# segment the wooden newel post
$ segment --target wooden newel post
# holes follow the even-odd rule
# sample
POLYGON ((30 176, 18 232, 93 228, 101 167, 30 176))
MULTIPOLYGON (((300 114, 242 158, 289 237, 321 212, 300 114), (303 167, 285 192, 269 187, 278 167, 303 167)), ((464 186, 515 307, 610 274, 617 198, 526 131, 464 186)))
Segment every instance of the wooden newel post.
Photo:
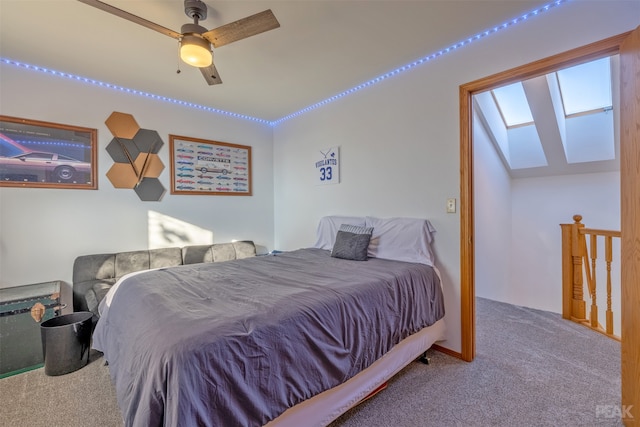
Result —
POLYGON ((572 224, 560 224, 562 236, 562 317, 569 320, 571 319, 572 309, 572 303, 573 269, 573 263, 571 247, 572 224))
POLYGON ((572 317, 582 320, 582 319, 586 319, 586 304, 583 298, 583 284, 582 263, 583 253, 581 241, 584 237, 580 235, 580 230, 585 226, 581 223, 582 215, 573 215, 574 223, 571 228, 571 250, 573 269, 572 303, 572 317))
POLYGON ((573 215, 574 224, 561 224, 562 234, 562 261, 563 289, 562 293, 563 297, 563 311, 562 316, 566 319, 586 319, 586 304, 583 297, 582 252, 581 237, 579 230, 585 226, 579 222, 583 219, 581 215, 573 215))

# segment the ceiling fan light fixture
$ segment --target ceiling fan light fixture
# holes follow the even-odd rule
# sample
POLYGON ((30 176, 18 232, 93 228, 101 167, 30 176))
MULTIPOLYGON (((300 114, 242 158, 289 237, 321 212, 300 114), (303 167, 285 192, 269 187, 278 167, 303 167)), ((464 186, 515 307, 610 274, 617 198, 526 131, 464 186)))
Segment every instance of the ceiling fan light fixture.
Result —
POLYGON ((196 67, 201 68, 210 66, 212 63, 212 53, 210 48, 210 44, 208 41, 197 35, 192 34, 183 36, 180 45, 180 58, 187 64, 196 67))
MULTIPOLYGON (((189 18, 193 19, 193 23, 182 24, 180 33, 138 16, 125 11, 100 0, 78 0, 81 2, 93 7, 165 35, 179 41, 179 55, 181 60, 187 64, 200 69, 206 81, 210 85, 222 83, 213 63, 213 47, 219 47, 280 27, 279 23, 272 11, 268 9, 210 30, 200 25, 199 21, 207 19, 207 5, 201 0, 184 0, 184 11, 189 18)), ((556 0, 560 2, 569 0, 556 0)))

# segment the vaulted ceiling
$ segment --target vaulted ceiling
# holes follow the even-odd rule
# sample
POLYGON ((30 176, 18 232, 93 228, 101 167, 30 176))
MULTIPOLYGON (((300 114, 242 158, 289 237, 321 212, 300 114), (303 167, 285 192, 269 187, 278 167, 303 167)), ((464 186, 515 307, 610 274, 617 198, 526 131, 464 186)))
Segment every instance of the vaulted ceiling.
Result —
MULTIPOLYGON (((611 104, 604 107, 568 115, 564 106, 570 94, 563 95, 556 72, 521 82, 524 90, 525 102, 524 108, 529 107, 531 114, 531 122, 513 126, 507 126, 498 103, 490 90, 474 96, 474 105, 479 122, 484 128, 500 157, 511 178, 523 178, 556 175, 620 171, 619 145, 619 56, 615 55, 609 58, 598 61, 611 70, 604 85, 608 86, 611 104)), ((589 82, 585 78, 583 92, 596 91, 596 81, 589 82)), ((578 70, 585 69, 584 65, 572 67, 578 70)), ((600 78, 594 74, 593 79, 600 78)))

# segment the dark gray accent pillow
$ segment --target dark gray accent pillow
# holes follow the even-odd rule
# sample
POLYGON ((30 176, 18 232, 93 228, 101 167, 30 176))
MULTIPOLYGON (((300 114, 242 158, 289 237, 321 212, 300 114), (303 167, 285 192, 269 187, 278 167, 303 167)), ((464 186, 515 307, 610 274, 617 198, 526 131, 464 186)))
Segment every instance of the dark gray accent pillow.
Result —
POLYGON ((337 233, 335 242, 331 254, 332 257, 350 260, 363 261, 367 260, 368 247, 371 237, 373 231, 373 227, 365 227, 343 224, 337 233))

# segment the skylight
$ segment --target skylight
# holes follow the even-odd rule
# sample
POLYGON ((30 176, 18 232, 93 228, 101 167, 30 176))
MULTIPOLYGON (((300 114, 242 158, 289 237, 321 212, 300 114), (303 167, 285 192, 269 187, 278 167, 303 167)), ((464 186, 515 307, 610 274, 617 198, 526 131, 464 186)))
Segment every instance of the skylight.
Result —
POLYGON ((533 119, 525 93, 521 81, 513 84, 495 89, 491 91, 504 122, 507 128, 515 126, 519 126, 533 123, 533 119))
POLYGON ((474 95, 480 124, 499 153, 500 158, 512 177, 540 176, 547 174, 586 173, 590 171, 619 170, 619 163, 615 163, 616 157, 615 120, 617 107, 613 105, 612 91, 619 85, 615 77, 619 75, 619 54, 582 64, 474 95))
POLYGON ((611 70, 610 58, 606 57, 601 59, 572 67, 556 72, 561 93, 565 114, 566 116, 593 111, 601 111, 612 107, 611 70))

